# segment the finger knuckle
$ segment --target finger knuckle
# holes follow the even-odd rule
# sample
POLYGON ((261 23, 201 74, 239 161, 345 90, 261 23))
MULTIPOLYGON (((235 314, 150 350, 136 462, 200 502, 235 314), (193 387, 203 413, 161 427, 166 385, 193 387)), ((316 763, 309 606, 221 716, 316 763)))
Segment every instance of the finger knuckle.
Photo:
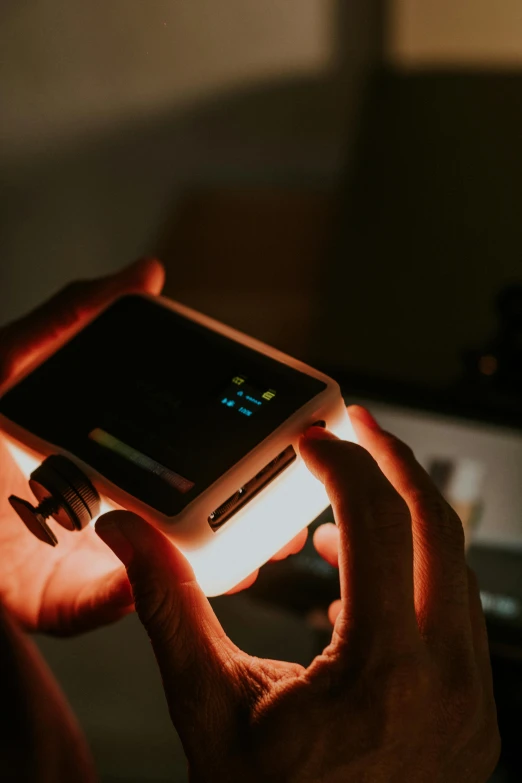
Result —
POLYGON ((435 490, 415 489, 410 496, 410 503, 416 518, 422 525, 429 526, 430 534, 436 535, 447 543, 452 544, 454 548, 460 550, 464 548, 464 530, 460 519, 444 498, 435 490))
POLYGON ((463 744, 470 741, 476 732, 477 720, 483 709, 483 696, 481 684, 472 666, 469 670, 461 671, 459 678, 452 677, 450 682, 443 687, 443 696, 441 706, 441 716, 447 733, 456 738, 460 739, 463 744))
POLYGON ((81 319, 84 314, 86 301, 89 297, 92 291, 92 281, 82 280, 77 280, 70 283, 63 288, 58 295, 57 300, 64 305, 56 307, 53 319, 53 324, 57 332, 66 330, 72 327, 81 319))
POLYGON ((410 494, 411 501, 417 512, 424 517, 428 517, 436 519, 441 524, 448 522, 448 514, 449 508, 447 503, 441 495, 435 489, 413 488, 410 494))
POLYGON ((408 507, 406 503, 401 496, 393 491, 390 491, 373 497, 371 502, 372 516, 382 527, 392 527, 399 526, 403 527, 406 522, 410 525, 410 515, 408 507))
POLYGON ((384 443, 384 450, 388 457, 394 458, 394 461, 409 462, 415 460, 414 452, 411 447, 406 444, 394 435, 390 433, 386 432, 383 437, 384 443))
POLYGON ((373 726, 378 728, 378 744, 382 747, 395 739, 398 725, 414 725, 427 717, 425 707, 431 701, 432 683, 433 678, 429 661, 422 651, 413 653, 397 655, 387 660, 382 660, 378 666, 371 666, 360 681, 365 689, 364 700, 367 705, 371 705, 373 726))
POLYGON ((354 467, 364 461, 371 459, 367 451, 357 444, 345 441, 331 442, 327 460, 324 466, 324 479, 326 484, 334 485, 338 485, 340 481, 345 481, 351 474, 354 467))
POLYGON ((383 680, 382 691, 384 695, 383 708, 392 723, 398 715, 404 715, 408 712, 416 713, 428 697, 431 685, 429 669, 423 662, 420 655, 397 656, 390 667, 385 667, 384 677, 377 674, 376 681, 383 680))
POLYGON ((402 557, 410 553, 411 545, 411 537, 410 526, 402 513, 391 513, 385 515, 373 516, 373 539, 378 546, 386 552, 388 557, 392 554, 402 557))

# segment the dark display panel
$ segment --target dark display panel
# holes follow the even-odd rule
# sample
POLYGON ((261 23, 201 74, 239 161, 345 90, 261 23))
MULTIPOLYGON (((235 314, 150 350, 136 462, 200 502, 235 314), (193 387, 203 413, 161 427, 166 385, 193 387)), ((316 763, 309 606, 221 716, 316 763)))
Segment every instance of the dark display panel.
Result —
POLYGON ((326 387, 324 383, 212 331, 152 301, 139 296, 122 297, 55 354, 0 399, 0 413, 36 435, 72 453, 126 491, 166 515, 174 516, 293 414, 326 387))

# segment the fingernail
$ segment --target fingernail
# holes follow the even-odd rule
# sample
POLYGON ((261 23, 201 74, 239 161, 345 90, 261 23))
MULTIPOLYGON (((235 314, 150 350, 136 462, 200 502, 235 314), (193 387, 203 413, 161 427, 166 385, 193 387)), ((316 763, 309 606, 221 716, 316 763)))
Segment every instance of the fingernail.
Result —
POLYGON ((326 441, 339 440, 335 435, 324 428, 319 426, 312 426, 305 431, 303 437, 308 440, 319 440, 326 441))
POLYGON ((119 521, 110 513, 100 518, 96 523, 95 530, 97 534, 115 554, 126 567, 131 563, 133 557, 134 551, 131 543, 119 525, 119 521))
POLYGON ((367 409, 358 405, 352 405, 348 407, 348 411, 350 418, 355 420, 361 423, 370 429, 375 430, 380 430, 381 428, 377 421, 367 409))

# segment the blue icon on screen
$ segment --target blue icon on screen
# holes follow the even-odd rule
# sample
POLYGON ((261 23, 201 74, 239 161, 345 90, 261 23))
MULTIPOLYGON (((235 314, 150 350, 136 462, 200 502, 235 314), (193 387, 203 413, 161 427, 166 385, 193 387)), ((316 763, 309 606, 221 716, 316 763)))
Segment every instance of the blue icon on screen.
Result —
POLYGON ((242 397, 244 394, 244 392, 242 391, 238 391, 237 394, 238 397, 242 397))

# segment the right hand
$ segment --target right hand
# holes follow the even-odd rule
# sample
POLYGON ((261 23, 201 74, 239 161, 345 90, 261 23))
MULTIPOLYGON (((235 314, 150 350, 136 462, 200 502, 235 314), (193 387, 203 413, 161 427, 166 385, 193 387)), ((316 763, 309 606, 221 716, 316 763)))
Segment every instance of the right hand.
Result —
MULTIPOLYGON (((191 781, 230 783, 249 781, 316 783, 485 783, 495 766, 500 751, 485 627, 475 578, 465 565, 463 527, 405 445, 381 430, 363 408, 350 411, 362 447, 343 442, 316 427, 302 439, 301 452, 310 470, 326 485, 339 531, 339 560, 342 598, 330 645, 306 668, 296 664, 253 658, 237 648, 224 632, 185 559, 164 536, 137 517, 126 512, 113 512, 98 520, 97 532, 126 566, 139 616, 150 636, 161 671, 171 714, 188 758, 191 781)), ((336 558, 330 534, 330 559, 336 558)))

